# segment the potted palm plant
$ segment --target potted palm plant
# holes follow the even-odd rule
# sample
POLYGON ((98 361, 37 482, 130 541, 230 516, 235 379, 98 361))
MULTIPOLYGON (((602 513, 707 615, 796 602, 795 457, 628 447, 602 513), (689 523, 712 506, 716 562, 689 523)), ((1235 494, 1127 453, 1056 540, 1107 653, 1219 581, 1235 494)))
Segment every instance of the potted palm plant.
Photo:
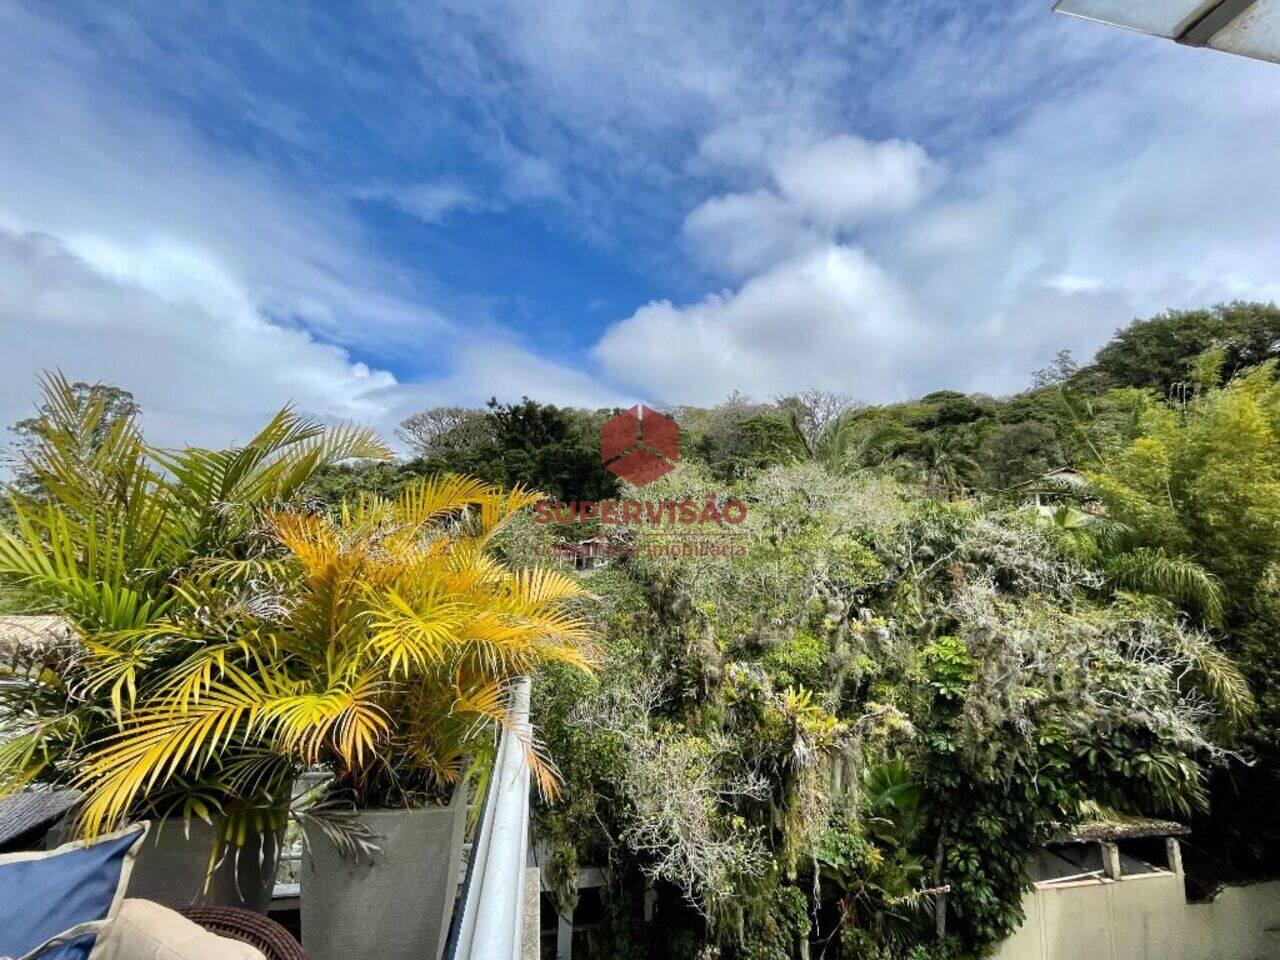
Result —
POLYGON ((207 753, 137 779, 112 779, 100 767, 103 754, 118 762, 124 752, 139 763, 155 755, 167 712, 194 698, 217 703, 225 677, 253 674, 257 624, 280 596, 256 585, 272 581, 280 560, 265 517, 287 504, 324 466, 353 457, 389 457, 389 451, 370 431, 358 428, 329 429, 284 409, 248 444, 225 450, 159 450, 145 443, 132 410, 113 418, 103 395, 81 395, 58 374, 45 379, 45 397, 23 465, 30 482, 10 492, 11 532, 0 530, 0 583, 16 613, 58 614, 72 627, 75 641, 32 651, 0 688, 7 738, 0 745, 0 796, 37 780, 87 789, 76 825, 90 837, 131 818, 156 820, 134 874, 131 892, 182 907, 200 899, 265 907, 273 876, 277 831, 282 824, 298 762, 242 724, 226 725, 204 741, 207 753))
MULTIPOLYGON (((210 756, 224 789, 253 795, 262 781, 277 782, 277 770, 325 769, 332 775, 328 795, 354 804, 350 834, 370 842, 330 845, 331 829, 310 830, 302 873, 303 943, 313 960, 376 956, 390 960, 438 956, 457 878, 465 797, 460 788, 468 762, 491 747, 495 727, 508 723, 507 683, 552 660, 589 668, 588 629, 568 606, 584 593, 576 580, 552 570, 510 571, 493 555, 493 538, 538 496, 519 490, 507 492, 467 478, 443 477, 412 483, 393 501, 367 497, 335 519, 315 512, 283 512, 271 518, 272 535, 284 549, 254 591, 281 599, 256 604, 228 645, 172 664, 154 697, 88 757, 80 785, 86 792, 83 817, 96 830, 109 825, 144 791, 206 774, 210 756)), ((531 766, 544 789, 554 790, 554 769, 528 744, 531 766)))
MULTIPOLYGON (((510 724, 507 700, 509 682, 551 660, 589 669, 589 640, 585 624, 571 612, 571 602, 585 594, 576 580, 552 570, 510 571, 489 548, 506 523, 539 497, 520 490, 505 492, 467 478, 447 477, 412 484, 395 502, 367 499, 336 522, 321 517, 291 515, 277 520, 277 532, 303 570, 301 596, 278 637, 281 646, 305 652, 326 685, 353 693, 348 742, 334 741, 319 759, 332 770, 331 794, 354 802, 358 824, 374 846, 370 851, 331 842, 323 824, 309 830, 301 876, 304 945, 314 960, 438 958, 443 947, 459 871, 466 798, 465 768, 491 760, 494 727, 510 724)), ((546 793, 555 790, 554 770, 526 740, 532 769, 546 793)))

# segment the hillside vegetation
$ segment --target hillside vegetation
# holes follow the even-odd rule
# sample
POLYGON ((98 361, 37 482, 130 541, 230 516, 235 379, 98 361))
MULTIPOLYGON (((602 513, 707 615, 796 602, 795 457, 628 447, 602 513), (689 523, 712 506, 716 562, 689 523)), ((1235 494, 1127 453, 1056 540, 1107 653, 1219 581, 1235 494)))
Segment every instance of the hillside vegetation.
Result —
MULTIPOLYGON (((1122 329, 1085 365, 1062 353, 1019 395, 1001 398, 943 390, 906 403, 867 406, 828 391, 670 411, 682 425, 681 466, 644 489, 625 488, 598 462, 599 423, 614 411, 563 410, 531 400, 479 410, 429 410, 404 425, 415 460, 335 472, 325 498, 358 487, 392 488, 406 476, 452 469, 541 488, 554 498, 742 499, 750 518, 733 531, 746 554, 734 562, 646 553, 653 530, 623 534, 638 553, 590 576, 609 657, 598 679, 553 674, 539 692, 544 727, 567 784, 561 803, 541 810, 537 830, 551 850, 562 910, 571 910, 578 865, 614 867, 596 947, 605 956, 685 956, 914 958, 977 955, 1019 923, 1026 854, 1068 824, 1088 817, 1163 816, 1191 821, 1197 833, 1187 860, 1204 881, 1261 876, 1278 852, 1280 640, 1280 312, 1273 305, 1233 304, 1208 310, 1165 313, 1122 329), (1049 518, 1024 507, 1034 489, 1058 505, 1049 518), (654 920, 643 922, 647 886, 654 920), (1061 467, 1080 481, 1054 480, 1061 467)), ((530 529, 507 549, 531 552, 537 535, 530 529)), ((571 540, 593 530, 560 529, 571 540)))
MULTIPOLYGON (((735 395, 716 407, 672 409, 682 428, 680 466, 642 489, 624 485, 600 464, 599 425, 616 410, 567 410, 536 401, 422 411, 401 427, 411 460, 326 467, 305 494, 317 510, 370 491, 392 493, 416 477, 450 471, 537 489, 556 500, 739 501, 748 508, 742 523, 711 522, 699 532, 742 548, 732 559, 671 551, 669 532, 653 526, 539 525, 529 516, 505 529, 500 549, 512 564, 544 562, 546 542, 605 537, 630 551, 585 578, 594 599, 581 603, 598 634, 603 663, 594 675, 555 666, 537 680, 538 725, 564 780, 557 801, 540 805, 534 824, 562 913, 573 910, 580 867, 611 867, 592 944, 598 957, 919 960, 981 955, 1019 924, 1027 855, 1080 820, 1154 815, 1193 823, 1189 870, 1206 882, 1262 877, 1280 850, 1280 309, 1244 303, 1152 317, 1121 330, 1084 366, 1062 353, 1021 394, 1000 398, 943 390, 903 404, 868 405, 821 390, 763 401, 735 395), (1027 509, 1034 492, 1051 501, 1051 510, 1027 509)), ((39 497, 39 477, 18 477, 27 495, 39 497)))

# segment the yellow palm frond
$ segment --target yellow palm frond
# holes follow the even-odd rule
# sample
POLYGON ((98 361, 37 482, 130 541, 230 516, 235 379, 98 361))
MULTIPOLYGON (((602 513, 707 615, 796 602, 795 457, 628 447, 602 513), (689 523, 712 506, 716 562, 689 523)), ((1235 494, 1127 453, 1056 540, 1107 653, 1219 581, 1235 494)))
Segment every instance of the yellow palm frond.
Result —
POLYGON ((521 511, 544 499, 544 494, 517 486, 504 493, 500 492, 480 502, 481 539, 486 543, 521 511))
POLYGON ((247 689, 217 683, 200 702, 180 711, 159 707, 138 713, 121 731, 106 740, 104 746, 92 754, 76 785, 85 791, 86 799, 80 815, 81 827, 88 838, 115 827, 123 819, 140 796, 170 782, 178 773, 195 774, 212 758, 242 736, 257 710, 270 698, 256 684, 247 689))
POLYGON ((264 705, 256 717, 256 722, 274 727, 282 745, 309 766, 319 762, 326 746, 330 746, 348 768, 358 768, 364 765, 366 757, 374 752, 378 741, 390 729, 391 721, 377 703, 377 680, 372 674, 365 674, 349 685, 341 684, 332 689, 316 692, 308 691, 278 698, 264 705))
POLYGON ((500 491, 491 485, 472 478, 448 474, 419 480, 405 486, 394 503, 394 518, 400 524, 415 528, 421 528, 444 519, 470 506, 483 504, 501 496, 500 491))
POLYGON ((214 683, 227 675, 229 668, 228 657, 235 657, 246 664, 251 658, 250 647, 253 640, 261 639, 250 633, 232 642, 205 645, 190 655, 167 673, 157 691, 157 699, 169 709, 184 711, 190 706, 198 705, 202 696, 213 687, 214 683))
POLYGON ((426 603, 411 604, 396 591, 389 591, 383 595, 375 598, 369 620, 369 642, 377 656, 387 661, 389 671, 393 676, 401 672, 407 674, 411 667, 419 670, 445 662, 452 649, 457 646, 459 633, 468 622, 466 606, 438 594, 432 595, 426 603))
POLYGON ((302 565, 308 574, 314 575, 334 562, 341 552, 341 545, 337 531, 328 519, 318 515, 295 513, 283 513, 272 516, 272 526, 277 537, 302 565))
POLYGON ((533 568, 516 572, 509 581, 509 586, 513 594, 519 597, 520 601, 539 611, 571 599, 585 598, 589 595, 579 580, 553 568, 533 568))

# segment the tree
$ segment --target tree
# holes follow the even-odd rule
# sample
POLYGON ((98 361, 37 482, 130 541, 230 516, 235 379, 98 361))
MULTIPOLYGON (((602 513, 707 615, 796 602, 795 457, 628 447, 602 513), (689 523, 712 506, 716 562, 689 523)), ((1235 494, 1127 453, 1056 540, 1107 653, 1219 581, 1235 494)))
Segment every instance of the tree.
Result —
POLYGON ((961 430, 938 430, 923 434, 917 452, 926 486, 935 492, 948 496, 961 493, 977 473, 978 466, 971 453, 974 441, 961 430))
POLYGON ((1235 302, 1205 310, 1169 311, 1148 319, 1135 321, 1115 335, 1097 354, 1091 367, 1082 371, 1078 379, 1108 387, 1135 387, 1154 388, 1165 396, 1178 385, 1190 381, 1195 360, 1210 348, 1221 347, 1224 351, 1222 373, 1228 379, 1243 369, 1280 357, 1280 309, 1274 304, 1235 302))
MULTIPOLYGON (((91 746, 74 781, 85 793, 81 819, 89 835, 113 828, 144 796, 191 783, 216 783, 220 792, 265 801, 288 791, 288 782, 304 769, 323 764, 360 807, 414 806, 450 794, 464 772, 467 754, 491 744, 494 726, 512 724, 503 686, 553 660, 587 671, 587 625, 564 608, 584 591, 574 578, 551 570, 511 571, 489 553, 488 542, 538 495, 503 490, 464 477, 419 480, 393 501, 363 499, 337 521, 312 513, 283 512, 271 519, 271 532, 285 550, 266 589, 289 600, 245 610, 234 576, 183 584, 200 603, 196 609, 177 608, 144 634, 97 635, 86 679, 92 684, 114 676, 119 659, 158 664, 114 718, 119 730, 91 746), (240 615, 219 625, 226 633, 199 629, 198 610, 240 615), (286 777, 262 798, 264 781, 280 773, 286 777)), ((545 796, 555 794, 555 771, 526 741, 531 769, 545 796)))
POLYGON ((778 396, 775 401, 776 406, 795 420, 807 443, 812 444, 831 426, 861 404, 849 395, 841 392, 811 388, 792 395, 778 396))
POLYGON ((1032 374, 1033 389, 1060 385, 1068 382, 1079 372, 1079 364, 1074 360, 1071 349, 1063 349, 1058 351, 1053 362, 1047 366, 1039 369, 1032 374))
POLYGON ((1033 479, 1061 466, 1065 461, 1056 431, 1052 425, 1038 420, 1026 420, 1020 422, 998 424, 983 437, 975 457, 981 468, 981 476, 987 489, 1005 490, 1025 481, 1033 479))
POLYGON ((1280 480, 1280 383, 1276 380, 1277 361, 1273 359, 1236 375, 1220 388, 1196 389, 1189 397, 1165 404, 1149 401, 1140 414, 1139 435, 1089 477, 1110 518, 1131 530, 1134 544, 1166 567, 1165 578, 1175 577, 1174 563, 1195 563, 1221 584, 1223 646, 1240 664, 1259 706, 1256 715, 1243 731, 1239 748, 1255 762, 1250 767, 1236 767, 1214 779, 1212 815, 1195 825, 1201 846, 1212 850, 1212 869, 1216 875, 1226 865, 1229 877, 1266 875, 1280 850, 1280 789, 1275 778, 1280 768, 1280 698, 1275 693, 1280 672, 1280 480))
MULTIPOLYGON (((1212 640, 1163 601, 1097 589, 1098 575, 1057 531, 1024 511, 939 501, 882 475, 840 476, 806 462, 766 468, 730 487, 751 509, 734 538, 746 551, 731 563, 646 549, 665 545, 660 531, 636 530, 637 554, 593 576, 609 669, 593 684, 560 673, 542 688, 548 738, 567 778, 563 804, 537 812, 538 837, 576 850, 560 862, 609 862, 621 877, 649 876, 658 920, 647 925, 629 915, 624 929, 649 939, 647 955, 692 956, 719 942, 726 957, 794 957, 811 927, 846 956, 884 960, 979 956, 1020 922, 1028 856, 1091 801, 1140 815, 1189 810, 1204 801, 1206 769, 1224 758, 1215 734, 1238 689, 1212 640), (946 939, 935 939, 934 899, 946 885, 946 939)), ((702 493, 709 481, 700 465, 684 464, 637 495, 657 502, 702 493)), ((613 926, 620 899, 610 889, 606 925, 613 926)))
POLYGON ((413 414, 402 421, 396 434, 420 457, 447 456, 464 452, 489 440, 492 435, 492 426, 484 411, 453 406, 438 406, 413 414))
MULTIPOLYGON (((57 374, 44 379, 43 417, 22 462, 39 483, 38 496, 11 489, 9 499, 15 518, 13 532, 0 532, 0 584, 11 590, 16 613, 61 615, 73 625, 80 641, 69 650, 36 651, 37 663, 0 685, 0 710, 20 723, 18 734, 0 745, 0 793, 38 780, 67 784, 86 773, 85 758, 117 735, 141 697, 156 692, 167 669, 183 664, 192 669, 189 691, 216 699, 217 684, 243 674, 256 652, 236 633, 244 618, 289 608, 281 594, 267 586, 277 569, 263 515, 292 501, 322 467, 348 459, 390 457, 390 452, 368 428, 328 427, 284 409, 244 446, 221 450, 194 448, 164 450, 148 446, 131 413, 120 414, 105 431, 109 397, 78 395, 74 386, 57 374)), ((217 776, 194 782, 169 771, 171 791, 130 790, 125 807, 164 816, 171 807, 197 813, 225 801, 228 814, 287 799, 268 787, 248 797, 220 787, 217 776)), ((258 768, 262 783, 282 787, 286 773, 273 760, 258 768)))
POLYGON ((606 470, 601 458, 600 429, 607 414, 539 403, 526 397, 518 404, 499 404, 495 398, 488 403, 483 428, 464 419, 467 442, 450 446, 406 464, 403 471, 415 475, 449 472, 462 473, 505 486, 524 486, 560 500, 598 500, 616 496, 619 486, 617 478, 606 470))
POLYGON ((8 429, 16 438, 8 456, 13 473, 12 486, 28 496, 41 496, 42 482, 33 465, 31 455, 44 439, 63 425, 74 422, 80 425, 82 432, 75 436, 61 438, 65 455, 83 464, 87 463, 101 447, 116 424, 136 417, 142 411, 131 393, 111 384, 76 382, 67 384, 58 376, 66 388, 47 394, 37 409, 37 415, 14 422, 8 429))
POLYGON ((1130 527, 1144 545, 1195 558, 1223 581, 1233 615, 1245 608, 1269 565, 1280 559, 1280 388, 1276 381, 1276 361, 1270 361, 1239 375, 1222 388, 1209 390, 1175 405, 1148 403, 1140 416, 1140 436, 1089 476, 1110 517, 1130 527))

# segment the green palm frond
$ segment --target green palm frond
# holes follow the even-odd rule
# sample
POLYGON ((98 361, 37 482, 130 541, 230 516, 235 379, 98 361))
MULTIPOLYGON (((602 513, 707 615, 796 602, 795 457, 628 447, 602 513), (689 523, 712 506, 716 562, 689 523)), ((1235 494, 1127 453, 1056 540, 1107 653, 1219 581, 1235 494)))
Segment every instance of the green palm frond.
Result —
POLYGON ((1220 581, 1194 561, 1168 555, 1164 550, 1141 547, 1107 558, 1105 568, 1109 579, 1119 588, 1149 593, 1164 597, 1179 604, 1198 608, 1208 622, 1220 621, 1223 608, 1223 595, 1220 581))
MULTIPOLYGON (((553 660, 591 669, 590 631, 565 606, 585 595, 575 580, 555 571, 510 571, 489 549, 493 536, 541 495, 454 475, 410 482, 394 500, 365 497, 338 518, 289 509, 289 500, 321 469, 342 459, 390 456, 372 431, 352 426, 330 428, 285 408, 246 444, 228 449, 155 450, 147 446, 129 416, 108 425, 103 404, 82 399, 57 375, 47 383, 47 413, 30 461, 43 485, 41 497, 15 496, 12 527, 0 532, 0 585, 14 592, 24 612, 55 612, 69 618, 80 645, 54 667, 5 683, 4 698, 23 718, 0 749, 0 790, 42 777, 82 788, 81 829, 93 836, 139 814, 179 811, 184 815, 264 816, 287 799, 287 783, 302 769, 321 763, 357 790, 399 789, 408 798, 457 782, 469 758, 511 720, 503 689, 512 678, 553 660)), ((543 789, 554 790, 555 771, 528 737, 531 764, 543 789)))
POLYGON ((1202 634, 1189 634, 1181 637, 1185 652, 1194 665, 1194 681, 1214 702, 1230 726, 1238 727, 1257 712, 1257 703, 1248 680, 1238 665, 1210 638, 1202 634))
POLYGON ((60 613, 80 637, 78 651, 35 673, 5 680, 4 701, 23 720, 5 730, 0 780, 60 779, 86 788, 85 829, 97 831, 159 803, 184 809, 188 800, 210 809, 210 798, 222 790, 228 811, 269 803, 302 762, 327 750, 361 763, 381 726, 381 678, 364 678, 345 644, 362 626, 362 586, 349 568, 327 573, 332 587, 308 607, 316 636, 337 621, 345 632, 310 648, 287 647, 275 623, 296 605, 289 595, 299 576, 299 558, 267 528, 267 511, 280 509, 321 469, 347 458, 389 458, 390 452, 371 430, 354 426, 330 427, 285 408, 243 447, 162 451, 146 445, 132 414, 109 413, 104 398, 54 373, 43 384, 46 398, 24 464, 39 482, 36 493, 11 495, 12 521, 0 534, 0 585, 20 613, 60 613))

